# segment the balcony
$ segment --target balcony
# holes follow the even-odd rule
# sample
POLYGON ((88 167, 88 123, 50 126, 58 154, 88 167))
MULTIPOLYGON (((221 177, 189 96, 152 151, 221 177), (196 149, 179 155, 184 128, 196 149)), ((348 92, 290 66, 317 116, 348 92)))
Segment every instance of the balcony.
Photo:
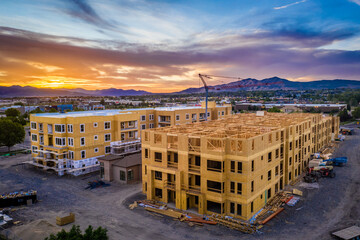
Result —
POLYGON ((172 168, 173 168, 177 169, 178 167, 178 163, 176 162, 167 162, 167 167, 172 168))
POLYGON ((191 194, 200 195, 201 193, 201 187, 197 185, 193 185, 185 186, 187 185, 182 185, 182 189, 186 191, 186 192, 191 194))
POLYGON ((171 190, 175 190, 176 185, 175 182, 167 181, 164 182, 164 187, 171 190))
POLYGON ((189 167, 189 171, 193 172, 200 173, 200 171, 201 167, 197 165, 190 164, 189 167))

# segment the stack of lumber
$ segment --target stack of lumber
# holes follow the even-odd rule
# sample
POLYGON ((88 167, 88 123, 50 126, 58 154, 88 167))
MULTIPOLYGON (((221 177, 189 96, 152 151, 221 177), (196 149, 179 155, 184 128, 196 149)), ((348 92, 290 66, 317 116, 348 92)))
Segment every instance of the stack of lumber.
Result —
POLYGON ((179 219, 183 217, 183 214, 180 212, 175 211, 171 209, 161 209, 149 207, 145 207, 145 210, 156 213, 167 216, 174 218, 179 219))
POLYGON ((236 230, 246 233, 252 234, 256 232, 257 231, 257 227, 251 224, 247 223, 237 220, 230 218, 226 218, 220 215, 214 214, 210 217, 210 221, 211 220, 225 226, 230 228, 236 230))
MULTIPOLYGON (((269 200, 261 212, 257 215, 256 219, 256 223, 263 224, 264 224, 269 221, 264 222, 265 220, 279 210, 288 197, 291 195, 291 192, 278 192, 274 197, 269 200)), ((282 211, 281 209, 280 213, 282 211)))
POLYGON ((61 226, 71 223, 75 221, 75 214, 71 213, 67 216, 63 217, 56 217, 56 224, 60 226, 61 226))

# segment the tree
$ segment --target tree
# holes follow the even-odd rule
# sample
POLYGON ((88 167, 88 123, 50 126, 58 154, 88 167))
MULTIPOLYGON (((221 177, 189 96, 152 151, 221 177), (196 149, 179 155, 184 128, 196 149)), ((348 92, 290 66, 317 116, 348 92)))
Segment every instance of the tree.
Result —
POLYGON ((351 119, 351 116, 349 115, 347 110, 345 109, 340 112, 339 113, 340 121, 343 122, 344 122, 351 119))
POLYGON ((44 239, 47 240, 96 240, 108 240, 107 232, 107 228, 98 227, 95 231, 91 225, 90 224, 83 235, 82 233, 79 226, 75 225, 74 224, 69 232, 67 232, 63 229, 55 235, 53 234, 52 234, 48 237, 44 239))
POLYGON ((352 116, 357 119, 358 118, 360 118, 360 107, 356 107, 354 111, 352 112, 352 116))
POLYGON ((52 108, 48 111, 52 113, 59 112, 54 108, 52 108))
POLYGON ((20 111, 14 108, 10 108, 6 110, 5 113, 7 117, 16 117, 20 116, 21 112, 20 114, 20 111))
POLYGON ((281 112, 281 110, 280 109, 276 107, 273 107, 267 110, 269 112, 281 112))
POLYGON ((36 108, 36 109, 31 111, 30 114, 35 113, 44 113, 40 108, 36 108))
POLYGON ((18 105, 23 106, 25 105, 21 102, 15 102, 14 105, 18 105))
POLYGON ((356 98, 351 98, 349 102, 349 105, 352 106, 358 106, 358 102, 356 98))
POLYGON ((20 123, 14 122, 9 119, 4 118, 6 119, 0 119, 0 145, 8 147, 8 151, 10 151, 10 148, 16 144, 21 143, 24 141, 25 133, 25 131, 23 127, 20 123))
POLYGON ((105 101, 103 97, 100 101, 101 106, 102 105, 105 105, 105 101))

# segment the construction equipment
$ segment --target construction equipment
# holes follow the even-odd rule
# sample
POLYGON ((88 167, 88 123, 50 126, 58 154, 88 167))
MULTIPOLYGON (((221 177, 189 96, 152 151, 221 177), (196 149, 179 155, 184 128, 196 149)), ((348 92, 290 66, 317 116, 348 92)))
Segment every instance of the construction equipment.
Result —
POLYGON ((340 131, 342 135, 353 135, 354 131, 353 129, 345 128, 341 128, 340 131))
POLYGON ((329 165, 338 166, 344 166, 347 162, 347 157, 338 157, 340 158, 335 158, 323 160, 323 162, 325 162, 329 164, 329 165))
POLYGON ((315 167, 310 169, 310 171, 312 171, 318 173, 320 177, 327 177, 334 178, 336 175, 334 171, 333 170, 333 166, 318 166, 320 167, 315 167))

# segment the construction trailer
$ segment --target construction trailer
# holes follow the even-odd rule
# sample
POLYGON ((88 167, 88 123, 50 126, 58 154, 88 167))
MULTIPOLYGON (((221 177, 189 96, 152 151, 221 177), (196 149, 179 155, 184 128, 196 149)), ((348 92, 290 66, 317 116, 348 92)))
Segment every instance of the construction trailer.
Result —
POLYGON ((146 130, 142 132, 142 171, 143 191, 149 200, 155 200, 167 203, 173 203, 177 208, 185 210, 192 209, 201 214, 218 214, 248 220, 257 212, 280 190, 300 176, 307 166, 310 159, 310 155, 329 143, 331 139, 332 131, 339 128, 339 119, 335 117, 325 117, 319 114, 312 114, 298 113, 290 114, 260 112, 256 114, 239 114, 226 117, 225 119, 163 128, 146 130))

